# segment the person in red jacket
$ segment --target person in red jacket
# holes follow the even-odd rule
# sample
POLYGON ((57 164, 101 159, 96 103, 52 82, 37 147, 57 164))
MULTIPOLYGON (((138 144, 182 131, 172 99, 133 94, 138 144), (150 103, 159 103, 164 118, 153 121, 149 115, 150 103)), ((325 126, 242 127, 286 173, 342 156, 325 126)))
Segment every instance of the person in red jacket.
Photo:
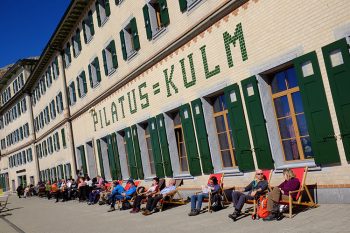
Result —
MULTIPOLYGON (((297 177, 296 179, 294 173, 291 169, 287 168, 283 170, 283 174, 285 181, 283 182, 278 186, 273 188, 272 193, 271 191, 268 195, 267 209, 270 213, 270 215, 266 218, 264 218, 264 221, 270 221, 278 218, 279 214, 279 201, 281 200, 289 202, 289 192, 297 190, 300 188, 300 182, 297 177)), ((297 193, 292 193, 291 195, 294 200, 295 200, 297 193)))

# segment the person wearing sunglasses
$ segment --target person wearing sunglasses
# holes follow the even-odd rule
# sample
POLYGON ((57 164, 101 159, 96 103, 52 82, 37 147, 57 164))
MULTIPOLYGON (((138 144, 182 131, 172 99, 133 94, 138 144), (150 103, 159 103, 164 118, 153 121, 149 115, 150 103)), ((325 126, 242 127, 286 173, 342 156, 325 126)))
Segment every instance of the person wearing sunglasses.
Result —
POLYGON ((258 199, 260 195, 264 193, 268 188, 268 183, 266 179, 263 174, 263 170, 256 170, 255 174, 255 178, 249 185, 244 188, 235 190, 232 194, 232 199, 234 208, 234 212, 233 213, 228 215, 228 217, 234 220, 239 216, 241 215, 241 211, 245 202, 248 200, 258 199))

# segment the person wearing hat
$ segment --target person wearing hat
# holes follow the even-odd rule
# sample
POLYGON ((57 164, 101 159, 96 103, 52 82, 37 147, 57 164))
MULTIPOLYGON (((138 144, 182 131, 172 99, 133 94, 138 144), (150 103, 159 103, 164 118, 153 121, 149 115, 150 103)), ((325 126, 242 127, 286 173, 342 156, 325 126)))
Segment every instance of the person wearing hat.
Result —
POLYGON ((136 191, 136 187, 133 180, 131 179, 130 179, 127 181, 126 188, 127 186, 126 191, 118 182, 118 184, 113 191, 111 196, 110 198, 111 202, 111 206, 108 212, 114 211, 115 209, 115 204, 117 200, 124 200, 122 199, 130 200, 136 191), (117 190, 114 195, 113 193, 115 189, 117 190), (119 187, 117 186, 121 186, 121 188, 119 187))

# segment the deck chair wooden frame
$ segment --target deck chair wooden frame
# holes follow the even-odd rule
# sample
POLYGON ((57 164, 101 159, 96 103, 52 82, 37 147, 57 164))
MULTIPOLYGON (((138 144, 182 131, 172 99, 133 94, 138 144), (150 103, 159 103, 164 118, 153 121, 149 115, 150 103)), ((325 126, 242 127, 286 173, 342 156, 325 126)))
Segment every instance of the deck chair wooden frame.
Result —
MULTIPOLYGON (((127 202, 125 201, 131 202, 133 203, 137 195, 137 192, 136 192, 132 195, 131 199, 127 199, 126 196, 121 200, 117 200, 116 202, 117 206, 117 210, 118 208, 120 211, 123 202, 127 202)), ((139 180, 135 181, 134 182, 135 186, 138 187, 140 185, 141 181, 139 180)), ((128 189, 126 184, 125 189, 126 192, 128 189)))
POLYGON ((3 195, 5 196, 0 196, 0 213, 5 210, 9 210, 7 207, 9 196, 10 195, 3 195), (4 200, 1 200, 2 199, 4 200))
POLYGON ((318 207, 319 205, 315 203, 308 188, 306 184, 306 180, 308 169, 308 167, 301 167, 299 168, 293 168, 291 169, 296 175, 300 182, 300 189, 298 190, 293 191, 289 192, 288 202, 282 201, 280 201, 280 204, 285 204, 289 206, 289 211, 287 214, 283 214, 291 219, 293 216, 293 206, 304 206, 314 208, 318 207), (302 201, 304 191, 306 193, 309 201, 302 201), (296 199, 294 201, 291 195, 291 194, 296 193, 297 193, 296 199), (302 169, 304 170, 301 179, 301 177, 297 175, 300 174, 302 169))
POLYGON ((161 212, 162 211, 164 210, 164 206, 165 204, 182 205, 186 204, 186 202, 178 190, 178 189, 183 183, 183 179, 176 179, 175 185, 176 189, 174 191, 170 192, 164 196, 160 202, 159 201, 160 207, 159 206, 161 212), (179 198, 174 198, 177 196, 179 198))

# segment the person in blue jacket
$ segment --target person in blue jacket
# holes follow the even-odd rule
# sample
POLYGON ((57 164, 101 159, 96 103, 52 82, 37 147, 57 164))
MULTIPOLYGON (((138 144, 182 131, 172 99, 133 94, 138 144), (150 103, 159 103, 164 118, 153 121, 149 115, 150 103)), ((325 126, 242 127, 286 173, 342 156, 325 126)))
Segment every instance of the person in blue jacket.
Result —
POLYGON ((136 187, 133 180, 131 179, 130 178, 127 182, 128 185, 129 183, 129 188, 126 190, 118 183, 114 188, 110 197, 111 205, 110 210, 109 208, 108 212, 114 211, 115 209, 115 204, 117 200, 122 200, 125 198, 126 200, 130 200, 135 193, 136 191, 136 187))

